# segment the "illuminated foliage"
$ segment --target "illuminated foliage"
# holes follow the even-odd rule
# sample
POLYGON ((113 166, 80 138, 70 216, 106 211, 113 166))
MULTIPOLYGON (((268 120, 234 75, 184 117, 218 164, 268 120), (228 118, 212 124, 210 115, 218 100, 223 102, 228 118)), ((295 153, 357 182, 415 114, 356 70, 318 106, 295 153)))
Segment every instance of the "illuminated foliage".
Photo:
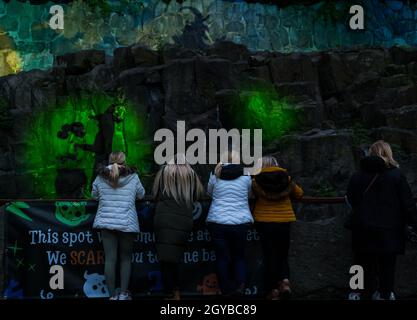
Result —
POLYGON ((10 68, 12 73, 15 74, 21 71, 22 69, 22 62, 19 55, 16 51, 10 51, 6 56, 6 62, 9 67, 10 68))
POLYGON ((11 74, 16 74, 22 70, 22 60, 19 54, 15 49, 15 45, 11 38, 7 34, 7 33, 0 29, 0 77, 11 74))

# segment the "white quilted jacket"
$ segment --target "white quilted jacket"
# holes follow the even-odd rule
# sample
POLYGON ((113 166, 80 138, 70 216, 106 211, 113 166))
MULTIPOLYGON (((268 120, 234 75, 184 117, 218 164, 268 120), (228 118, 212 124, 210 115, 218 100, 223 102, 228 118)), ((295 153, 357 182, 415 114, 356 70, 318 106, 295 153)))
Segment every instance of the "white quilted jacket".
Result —
POLYGON ((99 229, 106 229, 127 232, 139 233, 139 223, 134 200, 143 198, 145 194, 145 191, 137 174, 130 174, 130 175, 119 178, 119 186, 116 188, 112 187, 106 179, 98 175, 93 184, 92 197, 99 201, 99 204, 93 227, 99 229))
POLYGON ((231 225, 235 225, 249 223, 253 223, 253 219, 250 211, 248 199, 251 191, 251 176, 240 176, 239 178, 232 180, 223 180, 218 178, 214 175, 211 175, 208 184, 208 192, 212 197, 212 201, 206 221, 220 224, 231 225))

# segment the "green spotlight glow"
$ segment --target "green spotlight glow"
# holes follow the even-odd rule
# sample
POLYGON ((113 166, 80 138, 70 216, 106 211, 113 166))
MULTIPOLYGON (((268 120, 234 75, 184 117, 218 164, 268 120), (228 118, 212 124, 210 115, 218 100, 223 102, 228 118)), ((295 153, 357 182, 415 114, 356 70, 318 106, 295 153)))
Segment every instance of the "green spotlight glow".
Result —
MULTIPOLYGON (((77 98, 69 98, 62 106, 46 108, 43 112, 38 113, 31 121, 25 135, 26 150, 24 160, 24 168, 33 178, 35 192, 45 198, 53 198, 57 196, 55 188, 56 180, 60 170, 75 170, 87 178, 83 194, 88 197, 96 156, 92 150, 82 149, 80 145, 87 145, 95 149, 102 125, 97 119, 100 115, 105 114, 114 103, 115 99, 102 95, 77 98)), ((151 146, 146 141, 145 123, 142 116, 137 113, 132 105, 127 102, 121 103, 117 101, 112 116, 121 120, 114 123, 112 142, 112 151, 123 151, 127 154, 127 158, 130 165, 138 167, 141 173, 149 172, 151 165, 150 161, 152 152, 151 146)))
POLYGON ((233 112, 234 121, 236 126, 241 128, 258 129, 256 128, 262 129, 263 137, 263 141, 267 143, 284 135, 295 128, 297 124, 297 109, 285 98, 280 97, 275 91, 263 89, 265 90, 248 91, 244 91, 239 94, 239 102, 233 112))

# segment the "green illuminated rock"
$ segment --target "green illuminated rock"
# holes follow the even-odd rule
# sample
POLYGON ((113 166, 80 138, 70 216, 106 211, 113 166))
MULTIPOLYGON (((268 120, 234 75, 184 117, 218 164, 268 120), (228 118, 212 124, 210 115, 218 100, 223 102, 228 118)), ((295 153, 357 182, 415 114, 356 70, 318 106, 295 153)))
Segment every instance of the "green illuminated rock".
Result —
POLYGON ((103 123, 99 120, 109 112, 109 108, 114 102, 114 98, 103 96, 87 96, 80 98, 69 98, 65 104, 54 108, 48 108, 36 115, 29 123, 29 127, 25 135, 27 146, 25 153, 25 166, 32 174, 35 179, 43 182, 39 187, 38 193, 53 197, 60 194, 66 196, 84 196, 89 194, 91 179, 94 175, 93 170, 99 163, 97 159, 106 160, 110 151, 125 151, 130 164, 146 172, 149 168, 148 161, 150 150, 148 145, 141 143, 145 134, 144 123, 142 117, 136 113, 133 107, 126 101, 123 114, 115 112, 108 117, 120 117, 119 122, 115 121, 113 126, 109 132, 102 132, 103 123), (100 138, 109 133, 110 150, 102 149, 102 144, 106 142, 100 138), (62 191, 55 189, 59 186, 62 191), (63 177, 67 177, 62 183, 63 177))

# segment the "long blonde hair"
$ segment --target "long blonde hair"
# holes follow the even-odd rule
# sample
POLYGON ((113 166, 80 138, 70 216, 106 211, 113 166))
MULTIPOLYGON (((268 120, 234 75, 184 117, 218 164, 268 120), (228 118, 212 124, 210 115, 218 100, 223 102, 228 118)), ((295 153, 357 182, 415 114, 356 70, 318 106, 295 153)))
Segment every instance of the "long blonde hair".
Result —
POLYGON ((161 191, 164 196, 172 198, 178 203, 185 203, 188 207, 192 207, 193 202, 198 198, 202 196, 204 191, 203 187, 198 176, 188 163, 180 164, 170 162, 161 168, 156 175, 153 187, 153 195, 156 199, 161 191))
POLYGON ((109 157, 109 165, 111 165, 110 172, 109 177, 110 175, 110 180, 113 186, 117 186, 119 178, 120 178, 120 167, 125 167, 126 165, 126 156, 123 152, 119 151, 117 152, 112 152, 109 157))
POLYGON ((399 165, 397 161, 393 158, 393 155, 391 147, 388 143, 382 140, 378 140, 374 144, 373 143, 369 149, 369 155, 381 157, 385 162, 387 166, 399 167, 399 165))
POLYGON ((261 172, 263 168, 272 167, 278 167, 279 165, 279 163, 275 156, 270 155, 266 155, 268 156, 263 156, 262 158, 258 158, 257 162, 256 162, 254 170, 252 175, 257 175, 261 172))
POLYGON ((233 150, 231 150, 224 152, 221 156, 221 160, 216 166, 214 170, 215 176, 218 178, 220 178, 222 166, 222 164, 227 163, 239 164, 240 162, 240 157, 239 153, 233 150))
POLYGON ((271 167, 278 167, 279 165, 278 161, 275 156, 268 155, 261 158, 261 162, 262 168, 271 167))

